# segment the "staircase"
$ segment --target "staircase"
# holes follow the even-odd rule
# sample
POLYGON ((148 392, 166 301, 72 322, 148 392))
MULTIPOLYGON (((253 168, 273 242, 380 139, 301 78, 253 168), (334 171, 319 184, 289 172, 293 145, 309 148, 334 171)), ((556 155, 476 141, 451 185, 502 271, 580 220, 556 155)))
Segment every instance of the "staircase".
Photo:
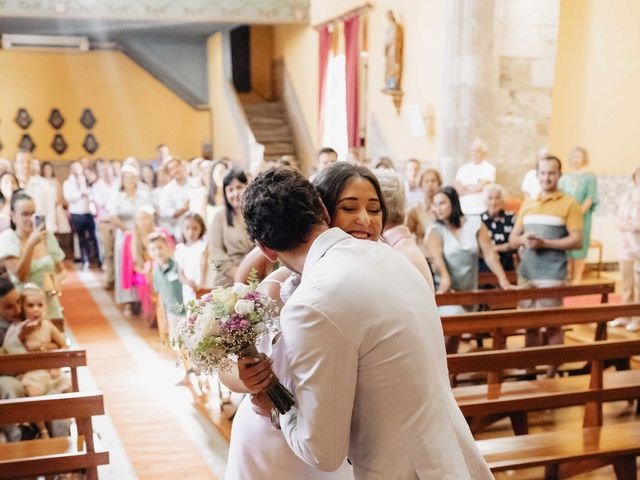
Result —
MULTIPOLYGON (((258 102, 254 103, 243 102, 245 113, 249 124, 257 142, 265 146, 264 159, 268 161, 274 161, 285 155, 296 157, 296 152, 292 132, 287 114, 281 102, 258 102)), ((293 163, 298 163, 296 158, 293 163)))

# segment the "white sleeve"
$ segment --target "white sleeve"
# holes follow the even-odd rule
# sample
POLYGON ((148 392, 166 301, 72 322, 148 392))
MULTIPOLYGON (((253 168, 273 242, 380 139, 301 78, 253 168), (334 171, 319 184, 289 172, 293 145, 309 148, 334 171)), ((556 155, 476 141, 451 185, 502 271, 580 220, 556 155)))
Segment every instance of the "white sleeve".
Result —
POLYGON ((78 201, 81 197, 81 193, 80 189, 76 186, 75 182, 71 182, 67 179, 63 184, 63 196, 67 202, 74 202, 78 201))
POLYGON ((493 164, 489 163, 487 164, 491 167, 487 169, 488 178, 486 179, 489 180, 493 183, 495 183, 496 179, 496 168, 493 164))
POLYGON ((335 471, 347 458, 358 367, 358 350, 343 334, 330 318, 310 305, 286 305, 283 323, 283 338, 295 386, 296 406, 281 418, 281 427, 287 442, 295 454, 311 466, 323 471, 335 471))

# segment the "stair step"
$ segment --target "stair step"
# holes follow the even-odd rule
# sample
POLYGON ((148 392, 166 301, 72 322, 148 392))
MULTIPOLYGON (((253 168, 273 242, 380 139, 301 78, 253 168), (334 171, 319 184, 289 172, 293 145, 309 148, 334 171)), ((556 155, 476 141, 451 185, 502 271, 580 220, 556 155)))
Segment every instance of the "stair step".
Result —
POLYGON ((286 126, 288 123, 286 118, 266 117, 261 117, 257 118, 247 117, 249 123, 252 129, 256 128, 265 127, 279 127, 286 126))
POLYGON ((295 154, 295 146, 291 143, 284 143, 279 142, 275 143, 263 143, 265 150, 265 154, 274 155, 290 155, 295 154))
POLYGON ((284 106, 279 102, 270 102, 266 103, 249 104, 243 106, 245 110, 248 114, 262 114, 285 113, 284 106))

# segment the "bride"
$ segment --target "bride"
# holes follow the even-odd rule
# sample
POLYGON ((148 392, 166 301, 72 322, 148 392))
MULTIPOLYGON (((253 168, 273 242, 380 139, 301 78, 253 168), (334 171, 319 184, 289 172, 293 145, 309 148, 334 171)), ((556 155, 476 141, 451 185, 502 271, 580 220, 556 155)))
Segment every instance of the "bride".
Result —
MULTIPOLYGON (((335 472, 323 472, 307 464, 291 451, 282 433, 272 426, 268 414, 270 401, 263 391, 270 383, 272 370, 284 386, 295 394, 295 387, 292 383, 283 343, 278 336, 271 338, 265 336, 258 349, 263 355, 263 359, 240 358, 237 371, 220 374, 220 380, 232 391, 251 394, 242 401, 234 418, 225 480, 254 480, 272 478, 282 479, 329 480, 354 480, 352 468, 346 460, 335 472)), ((314 179, 314 184, 320 193, 331 220, 330 226, 340 228, 356 238, 376 241, 380 239, 386 216, 386 209, 377 179, 367 168, 339 162, 321 171, 314 179)), ((280 301, 280 307, 284 304, 301 279, 285 268, 281 268, 267 277, 262 284, 272 298, 280 301)))

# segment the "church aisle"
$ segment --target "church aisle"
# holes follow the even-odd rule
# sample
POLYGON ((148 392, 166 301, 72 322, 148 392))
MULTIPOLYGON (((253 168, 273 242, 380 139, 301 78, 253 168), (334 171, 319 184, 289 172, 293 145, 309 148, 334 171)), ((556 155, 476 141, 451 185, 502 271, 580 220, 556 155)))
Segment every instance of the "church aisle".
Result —
MULTIPOLYGON (((127 456, 118 453, 117 445, 106 445, 112 452, 112 465, 103 472, 105 477, 123 479, 123 472, 132 479, 214 479, 223 477, 228 446, 224 438, 213 428, 200 418, 193 406, 188 390, 175 385, 182 373, 167 349, 158 343, 153 348, 121 314, 108 294, 100 288, 99 278, 91 272, 69 271, 62 299, 67 324, 79 346, 86 349, 90 374, 95 385, 104 393, 107 416, 106 424, 112 423, 127 456)), ((81 380, 81 388, 87 388, 87 382, 81 380)), ((106 431, 105 441, 109 442, 109 435, 106 431)))

